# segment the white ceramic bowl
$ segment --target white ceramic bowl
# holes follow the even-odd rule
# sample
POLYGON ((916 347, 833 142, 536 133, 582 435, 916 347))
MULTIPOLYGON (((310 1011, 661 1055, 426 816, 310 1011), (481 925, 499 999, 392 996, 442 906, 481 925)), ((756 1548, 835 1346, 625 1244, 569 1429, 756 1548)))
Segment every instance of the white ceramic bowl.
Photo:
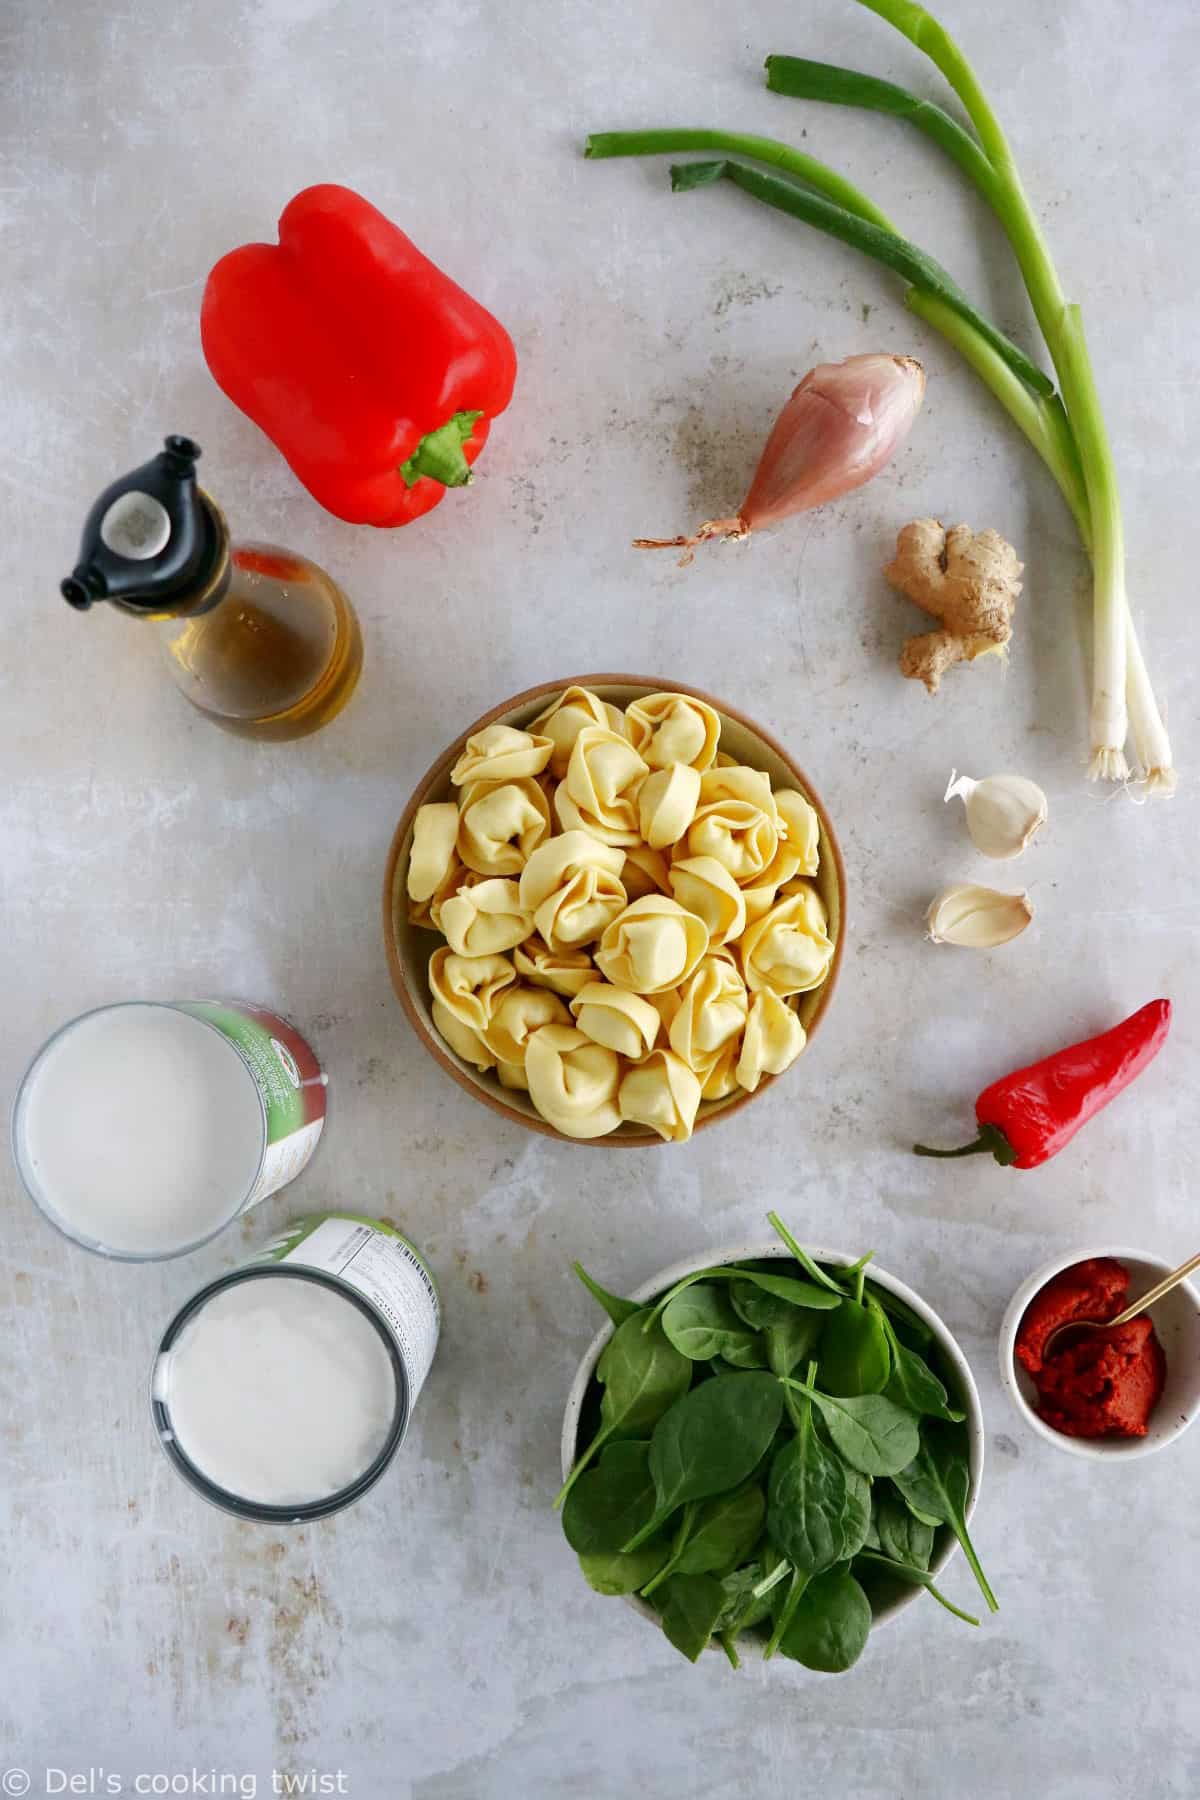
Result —
MULTIPOLYGON (((907 1285, 872 1262, 867 1271, 870 1280, 902 1300, 930 1329, 959 1390, 966 1415, 970 1482, 966 1511, 968 1523, 974 1513, 982 1479, 985 1445, 981 1406, 975 1381, 962 1349, 938 1314, 907 1285)), ((735 1262, 790 1257, 790 1252, 778 1239, 763 1243, 723 1246, 672 1264, 635 1288, 628 1297, 639 1303, 648 1302, 682 1279, 703 1269, 735 1262)), ((562 1474, 565 1481, 576 1458, 578 1429, 583 1405, 599 1356, 613 1334, 614 1326, 608 1321, 592 1340, 579 1365, 566 1402, 561 1439, 562 1474)), ((886 1624, 924 1592, 916 1585, 881 1605, 874 1611, 873 1631, 886 1624)), ((929 1568, 935 1577, 959 1550, 955 1539, 941 1533, 929 1568)), ((805 1246, 810 1256, 819 1263, 847 1266, 859 1260, 856 1254, 805 1246)), ((759 1637, 747 1632, 738 1643, 740 1654, 761 1657, 763 1643, 759 1637)), ((626 1601, 657 1627, 660 1617, 638 1595, 629 1595, 626 1601)))
POLYGON ((1046 1263, 1018 1288, 1005 1314, 999 1338, 1000 1378, 1017 1412, 1032 1431, 1059 1450, 1092 1460, 1137 1458, 1159 1450, 1179 1437, 1200 1413, 1200 1298, 1186 1280, 1156 1304, 1151 1312, 1167 1363, 1165 1389, 1148 1423, 1146 1437, 1083 1439, 1066 1436, 1045 1423, 1037 1414, 1035 1384, 1015 1359, 1015 1342, 1028 1305, 1056 1274, 1092 1258, 1113 1258, 1130 1271, 1130 1301, 1153 1285, 1177 1265, 1141 1251, 1106 1245, 1077 1248, 1046 1263))

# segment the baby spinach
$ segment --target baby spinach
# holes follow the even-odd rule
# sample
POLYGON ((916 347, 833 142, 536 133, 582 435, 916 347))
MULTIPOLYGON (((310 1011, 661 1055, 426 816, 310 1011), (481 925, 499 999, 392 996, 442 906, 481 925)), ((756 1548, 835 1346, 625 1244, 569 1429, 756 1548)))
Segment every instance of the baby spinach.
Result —
POLYGON ((721 1583, 708 1574, 682 1575, 673 1575, 665 1588, 665 1604, 662 1616, 663 1629, 670 1642, 694 1663, 708 1644, 725 1604, 725 1594, 721 1583))
POLYGON ((837 1396, 857 1396, 882 1392, 888 1380, 892 1360, 888 1340, 879 1313, 847 1298, 829 1320, 822 1334, 820 1352, 820 1378, 823 1389, 837 1396))
POLYGON ((867 1279, 868 1257, 830 1271, 816 1264, 772 1214, 772 1222, 794 1260, 768 1259, 697 1270, 641 1308, 606 1290, 577 1265, 576 1272, 615 1323, 588 1396, 588 1419, 599 1413, 597 1434, 578 1460, 559 1498, 564 1530, 590 1586, 609 1596, 643 1594, 661 1619, 666 1637, 691 1661, 715 1643, 738 1668, 738 1634, 757 1628, 768 1656, 780 1652, 814 1669, 836 1671, 853 1666, 869 1633, 872 1605, 892 1599, 899 1583, 928 1588, 938 1604, 972 1625, 978 1622, 940 1594, 928 1569, 942 1524, 956 1532, 990 1607, 996 1607, 965 1529, 969 1477, 965 1434, 928 1345, 933 1334, 902 1302, 867 1279))
POLYGON ((655 1572, 643 1591, 646 1596, 672 1574, 720 1573, 733 1570, 752 1550, 761 1533, 767 1505, 761 1489, 753 1485, 684 1508, 684 1522, 667 1562, 655 1572))
POLYGON ((579 1556, 581 1570, 589 1584, 595 1591, 608 1596, 622 1596, 634 1593, 652 1579, 666 1562, 670 1553, 670 1545, 665 1535, 649 1541, 636 1551, 627 1554, 619 1551, 586 1553, 579 1556))
POLYGON ((577 1260, 572 1266, 575 1273, 580 1281, 601 1306, 615 1325, 620 1325, 643 1309, 637 1303, 610 1293, 589 1275, 577 1260))
POLYGON ((683 1278, 658 1298, 650 1314, 650 1318, 657 1318, 677 1296, 696 1284, 714 1281, 738 1282, 760 1287, 779 1298, 787 1300, 794 1306, 823 1311, 833 1310, 841 1304, 842 1294, 832 1283, 823 1286, 789 1277, 766 1273, 734 1265, 723 1265, 699 1270, 683 1278))
POLYGON ((620 1440, 607 1447, 595 1468, 585 1472, 571 1490, 563 1507, 563 1531, 572 1549, 579 1555, 607 1554, 622 1550, 627 1542, 654 1515, 655 1489, 649 1466, 649 1445, 642 1441, 620 1440))
POLYGON ((959 1542, 990 1611, 998 1611, 998 1604, 982 1570, 967 1529, 965 1511, 970 1483, 969 1464, 954 1431, 932 1423, 925 1429, 920 1447, 911 1462, 893 1475, 895 1485, 911 1508, 922 1516, 950 1526, 959 1542))
POLYGON ((773 1460, 768 1489, 767 1521, 770 1540, 785 1555, 795 1570, 811 1577, 856 1553, 863 1541, 870 1507, 863 1518, 846 1492, 849 1472, 841 1457, 824 1443, 815 1428, 810 1398, 802 1402, 796 1435, 783 1445, 773 1460))
POLYGON ((920 1355, 901 1344, 889 1321, 876 1302, 871 1301, 889 1343, 892 1359, 891 1373, 883 1392, 898 1404, 919 1415, 930 1416, 954 1423, 961 1423, 965 1416, 963 1412, 950 1406, 945 1386, 920 1355))
POLYGON ((808 1394, 819 1409, 835 1447, 852 1467, 870 1476, 893 1475, 912 1461, 921 1441, 914 1417, 880 1394, 845 1397, 831 1396, 793 1378, 781 1378, 782 1385, 808 1394))
POLYGON ((741 1485, 748 1478, 775 1434, 782 1413, 783 1396, 779 1381, 767 1372, 752 1372, 717 1376, 679 1398, 659 1420, 650 1442, 649 1467, 655 1486, 658 1504, 653 1516, 625 1547, 632 1549, 654 1533, 677 1507, 690 1500, 703 1499, 741 1485))
POLYGON ((664 1333, 677 1350, 692 1361, 708 1361, 716 1355, 733 1362, 738 1352, 754 1349, 757 1334, 746 1327, 733 1309, 728 1296, 715 1284, 699 1283, 677 1293, 661 1313, 661 1326, 664 1333))
POLYGON ((821 1672, 843 1672, 855 1664, 865 1647, 872 1620, 870 1605, 861 1586, 847 1570, 838 1567, 812 1579, 804 1589, 782 1635, 779 1647, 783 1655, 821 1672))
POLYGON ((775 1212, 771 1210, 766 1217, 793 1257, 817 1284, 827 1289, 836 1296, 839 1305, 844 1295, 837 1282, 809 1257, 797 1243, 775 1212))
POLYGON ((878 1541, 869 1547, 877 1549, 890 1558, 922 1570, 928 1569, 934 1545, 935 1528, 911 1512, 894 1491, 881 1484, 874 1495, 874 1519, 878 1541))
POLYGON ((650 1429, 675 1401, 687 1392, 692 1372, 690 1361, 672 1346, 656 1323, 648 1333, 643 1328, 644 1309, 640 1309, 619 1325, 598 1360, 595 1378, 604 1386, 599 1432, 575 1464, 554 1505, 561 1507, 575 1482, 600 1448, 612 1438, 635 1436, 650 1429))
POLYGON ((855 1561, 855 1570, 863 1564, 867 1573, 874 1569, 911 1584, 923 1586, 944 1609, 967 1624, 978 1627, 980 1620, 955 1606, 940 1592, 927 1570, 918 1568, 901 1560, 895 1560, 883 1555, 864 1550, 855 1561))

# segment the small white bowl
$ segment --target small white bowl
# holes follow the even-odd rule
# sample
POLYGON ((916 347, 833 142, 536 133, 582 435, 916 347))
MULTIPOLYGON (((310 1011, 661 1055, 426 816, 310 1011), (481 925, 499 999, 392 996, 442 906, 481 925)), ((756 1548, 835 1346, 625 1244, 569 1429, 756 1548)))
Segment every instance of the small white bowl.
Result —
MULTIPOLYGON (((905 1303, 931 1330, 959 1389, 966 1415, 970 1485, 965 1514, 969 1524, 974 1513, 982 1479, 985 1445, 981 1405, 973 1375, 960 1345, 934 1310, 907 1285, 872 1262, 866 1271, 870 1280, 905 1303)), ((707 1268, 738 1262, 791 1257, 787 1247, 777 1240, 764 1243, 721 1246, 673 1264, 639 1285, 626 1297, 642 1305, 687 1276, 707 1268)), ((598 1331, 580 1362, 567 1399, 561 1438, 562 1479, 566 1480, 576 1456, 580 1416, 596 1363, 615 1330, 610 1321, 598 1331)), ((872 1631, 889 1622, 923 1593, 916 1585, 874 1610, 872 1631)), ((858 1261, 858 1255, 806 1246, 809 1255, 819 1263, 847 1266, 858 1261)), ((957 1541, 951 1538, 936 1547, 929 1571, 935 1577, 958 1551, 957 1541)), ((747 1632, 739 1640, 739 1653, 762 1658, 763 1640, 747 1632)), ((636 1594, 624 1597, 633 1608, 657 1626, 662 1624, 658 1614, 636 1594)))
POLYGON ((1031 1301, 1056 1275, 1089 1259, 1111 1258, 1130 1272, 1130 1302, 1154 1285, 1176 1265, 1138 1250, 1105 1246, 1077 1248, 1045 1264, 1018 1288, 1005 1314, 1000 1331, 999 1358, 1001 1380, 1018 1414, 1037 1435, 1067 1454, 1093 1459, 1140 1457, 1159 1450, 1178 1438, 1200 1413, 1200 1298, 1186 1280, 1153 1306, 1151 1315, 1166 1358, 1166 1382, 1144 1437, 1074 1438, 1056 1430, 1038 1417, 1036 1386, 1015 1358, 1015 1345, 1023 1317, 1031 1301))

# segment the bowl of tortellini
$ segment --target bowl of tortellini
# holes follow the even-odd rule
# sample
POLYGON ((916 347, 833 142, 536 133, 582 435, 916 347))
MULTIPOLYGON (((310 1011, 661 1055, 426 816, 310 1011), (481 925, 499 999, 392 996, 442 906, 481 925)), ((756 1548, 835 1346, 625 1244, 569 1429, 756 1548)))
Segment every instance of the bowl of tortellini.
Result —
POLYGON ((829 819, 811 784, 781 746, 744 716, 693 688, 644 678, 599 674, 546 684, 506 701, 470 727, 434 764, 415 791, 393 837, 385 881, 384 924, 391 977, 402 1006, 429 1053, 475 1098, 531 1129, 572 1141, 622 1146, 685 1142, 698 1129, 746 1104, 797 1060, 830 1002, 840 962, 844 923, 844 867, 829 819))

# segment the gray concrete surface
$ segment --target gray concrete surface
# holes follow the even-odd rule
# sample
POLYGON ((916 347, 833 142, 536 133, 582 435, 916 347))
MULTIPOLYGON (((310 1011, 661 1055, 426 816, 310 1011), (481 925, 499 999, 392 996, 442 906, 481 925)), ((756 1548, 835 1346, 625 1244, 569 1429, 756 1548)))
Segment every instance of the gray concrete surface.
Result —
MULTIPOLYGON (((1197 825, 1194 779, 1171 807, 1139 807, 1084 786, 1086 567, 1049 478, 950 351, 904 312, 890 276, 727 190, 672 198, 662 163, 587 165, 578 153, 586 129, 689 121, 788 135, 846 169, 1026 342, 1029 310, 997 230, 932 148, 884 120, 798 107, 761 90, 761 56, 776 48, 852 63, 938 91, 919 56, 849 0, 480 5, 474 0, 218 0, 173 7, 9 0, 1 25, 0 507, 7 569, 1 858, 5 972, 0 1087, 64 1017, 111 998, 226 993, 262 998, 307 1026, 332 1075, 331 1124, 320 1155, 296 1186, 188 1261, 138 1270, 72 1252, 3 1178, 1 1760, 50 1792, 91 1769, 94 1793, 236 1777, 244 1794, 311 1772, 364 1800, 840 1795, 845 1800, 1194 1795, 1200 1782, 1195 1691, 1197 1433, 1160 1457, 1112 1471, 1051 1453, 1007 1411, 993 1366, 997 1323, 1015 1285, 1051 1252, 1108 1237, 1181 1258, 1195 1248, 1197 825), (418 774, 467 720, 533 680, 605 665, 702 684, 763 720, 808 767, 843 835, 853 928, 840 995, 810 1055, 758 1105, 683 1150, 611 1155, 543 1142, 477 1108, 425 1057, 389 993, 376 894, 390 831, 418 774), (939 1307, 971 1355, 985 1400, 990 1456, 976 1537, 1003 1609, 976 1634, 920 1603, 845 1678, 684 1662, 635 1615, 583 1587, 551 1512, 561 1402, 594 1316, 568 1271, 574 1255, 618 1289, 697 1247, 755 1233, 772 1204, 808 1239, 869 1248, 939 1307), (322 178, 360 187, 510 325, 523 371, 473 490, 391 537, 324 516, 205 372, 196 333, 204 273, 226 247, 266 235, 290 194, 322 178), (447 1310, 443 1347, 402 1461, 361 1506, 312 1530, 258 1530, 211 1512, 177 1481, 152 1440, 145 1388, 154 1341, 181 1299, 301 1209, 348 1204, 401 1218, 436 1267, 447 1310), (170 429, 193 433, 236 528, 306 550, 343 580, 365 621, 367 672, 350 711, 309 743, 269 749, 229 738, 190 712, 159 669, 149 633, 117 615, 75 616, 56 597, 86 503, 170 429), (908 448, 870 490, 682 573, 627 546, 734 505, 776 410, 812 361, 880 347, 921 355, 929 400, 908 448), (1170 1047, 1134 1092, 1040 1174, 915 1163, 912 1135, 956 1137, 983 1082, 1164 992, 1178 1004, 1170 1047), (1011 665, 960 672, 934 702, 896 674, 898 646, 919 620, 879 577, 898 525, 928 511, 1006 532, 1028 565, 1011 665), (1021 943, 985 959, 923 943, 921 909, 942 881, 984 876, 941 792, 951 768, 1034 775, 1052 797, 1045 841, 1012 874, 1034 894, 1038 920, 1021 943)), ((1133 594, 1186 776, 1195 774, 1198 145, 1192 94, 1200 21, 1184 2, 956 3, 951 15, 1012 131, 1070 291, 1084 299, 1126 499, 1133 594)))

